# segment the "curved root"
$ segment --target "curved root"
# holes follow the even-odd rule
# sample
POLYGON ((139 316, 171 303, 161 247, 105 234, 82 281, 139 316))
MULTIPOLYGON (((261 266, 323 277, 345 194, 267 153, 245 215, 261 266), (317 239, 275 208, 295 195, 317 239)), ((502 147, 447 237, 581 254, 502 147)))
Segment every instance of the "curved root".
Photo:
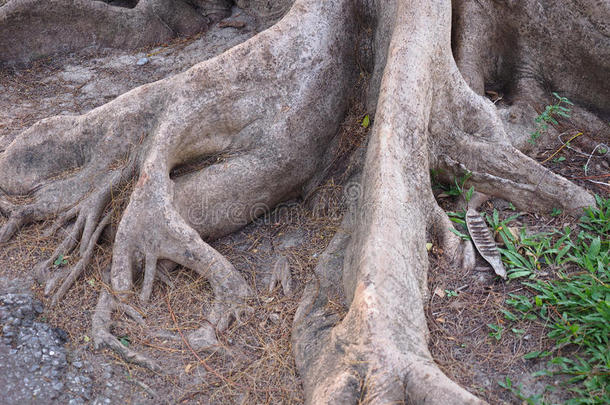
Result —
POLYGON ((102 1, 80 0, 48 0, 43 3, 37 0, 14 0, 0 8, 0 63, 27 62, 35 58, 61 52, 69 52, 92 46, 130 49, 160 43, 179 35, 192 35, 207 28, 211 24, 228 14, 229 8, 209 10, 206 17, 188 1, 176 0, 140 0, 134 8, 111 6, 102 1), (50 31, 56 35, 49 35, 50 31))
POLYGON ((6 243, 17 233, 21 226, 22 226, 28 222, 26 215, 19 213, 17 214, 9 214, 8 220, 0 229, 0 243, 6 243))
MULTIPOLYGON (((224 332, 234 318, 239 323, 239 317, 250 310, 245 303, 245 299, 251 295, 251 289, 242 277, 225 258, 203 241, 197 232, 185 222, 173 206, 172 185, 170 180, 161 168, 147 164, 141 178, 132 195, 130 203, 124 213, 116 235, 111 273, 111 283, 114 290, 119 296, 129 293, 133 287, 133 279, 140 257, 144 263, 144 279, 140 296, 141 302, 146 302, 150 296, 158 265, 161 260, 168 260, 196 271, 208 279, 215 296, 215 302, 212 310, 208 317, 210 323, 203 324, 200 329, 189 336, 190 344, 197 349, 208 349, 218 346, 216 331, 224 332), (149 232, 149 227, 156 231, 149 232)), ((108 326, 102 326, 100 321, 108 318, 102 313, 96 318, 100 319, 97 339, 114 347, 115 343, 107 334, 108 326)), ((100 304, 100 310, 107 310, 107 304, 100 304)))
MULTIPOLYGON (((441 249, 449 260, 452 266, 460 269, 465 272, 474 269, 476 257, 474 248, 471 241, 463 240, 450 230, 455 228, 452 222, 442 208, 433 201, 434 209, 432 216, 428 221, 436 234, 440 244, 441 249)), ((428 286, 421 286, 425 290, 428 286)))
POLYGON ((96 348, 107 347, 120 354, 125 360, 157 372, 163 372, 163 370, 157 363, 146 357, 130 349, 121 343, 115 336, 110 333, 111 317, 113 311, 120 309, 124 310, 126 314, 130 315, 137 321, 141 321, 140 315, 134 315, 135 311, 126 306, 121 304, 106 291, 102 291, 99 298, 92 320, 92 336, 96 348))
MULTIPOLYGON (((110 212, 101 220, 93 232, 85 249, 81 254, 81 259, 72 268, 69 273, 64 276, 62 275, 63 282, 52 298, 51 305, 54 306, 61 300, 68 290, 81 274, 85 270, 85 266, 89 263, 93 255, 94 248, 103 230, 110 222, 112 215, 110 212)), ((48 294, 55 286, 56 282, 54 282, 60 278, 55 277, 49 281, 49 283, 45 289, 45 294, 48 294)))
POLYGON ((71 208, 60 214, 47 233, 52 234, 68 222, 74 220, 69 229, 67 234, 48 259, 39 263, 35 268, 35 276, 40 283, 45 282, 45 295, 50 295, 57 288, 52 298, 51 305, 56 305, 76 280, 82 273, 91 260, 95 246, 99 239, 105 227, 110 223, 112 212, 104 213, 107 206, 110 201, 112 193, 128 181, 134 168, 133 163, 127 167, 113 172, 105 180, 106 184, 87 196, 71 208), (69 256, 80 243, 79 254, 80 258, 76 264, 71 268, 52 271, 56 258, 69 256))
MULTIPOLYGON (((554 173, 522 153, 510 144, 508 136, 496 109, 491 102, 478 95, 468 87, 455 66, 451 64, 452 74, 446 85, 456 113, 455 121, 450 127, 445 119, 435 120, 431 130, 437 135, 433 165, 436 169, 458 176, 468 172, 472 173, 470 180, 477 190, 486 194, 507 199, 522 209, 541 211, 548 211, 557 206, 568 212, 580 214, 583 208, 594 205, 595 201, 592 195, 582 188, 554 173)), ((441 118, 446 107, 440 104, 443 100, 437 100, 437 109, 441 118)))

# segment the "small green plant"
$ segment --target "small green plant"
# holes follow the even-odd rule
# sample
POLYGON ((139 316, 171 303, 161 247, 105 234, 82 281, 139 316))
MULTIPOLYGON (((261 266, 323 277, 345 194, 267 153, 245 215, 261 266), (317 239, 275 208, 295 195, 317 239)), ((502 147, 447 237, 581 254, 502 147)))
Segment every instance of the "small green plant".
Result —
POLYGON ((535 118, 536 127, 529 140, 530 144, 535 144, 536 140, 541 136, 548 131, 549 124, 558 125, 557 117, 569 118, 571 110, 564 105, 574 105, 565 97, 561 97, 554 91, 553 96, 558 100, 555 104, 546 106, 544 111, 535 118))
POLYGON ((551 258, 552 253, 561 248, 562 242, 560 241, 553 243, 553 233, 543 233, 532 235, 528 235, 524 229, 520 229, 518 238, 505 229, 500 229, 498 232, 504 242, 505 248, 499 248, 503 261, 507 268, 508 279, 514 279, 526 277, 531 278, 535 276, 535 272, 540 269, 544 264, 557 262, 562 263, 561 258, 551 258))
POLYGON ((120 343, 124 346, 127 347, 130 345, 131 341, 129 336, 123 336, 119 338, 120 343))
MULTIPOLYGON (((467 189, 465 187, 465 183, 471 178, 472 174, 471 172, 467 172, 461 177, 455 177, 454 182, 450 187, 444 188, 444 192, 450 196, 462 196, 467 203, 470 202, 475 190, 473 185, 467 189)), ((452 222, 462 225, 463 230, 467 229, 465 220, 466 212, 464 209, 457 212, 446 212, 452 222)), ((450 231, 458 236, 463 240, 471 240, 469 235, 454 228, 451 228, 450 231)))
POLYGON ((361 126, 365 128, 368 128, 370 124, 370 118, 368 114, 366 114, 363 119, 361 123, 361 126))
POLYGON ((566 160, 566 158, 562 156, 561 157, 555 158, 552 160, 554 164, 555 163, 560 163, 566 160))
POLYGON ((605 235, 607 239, 610 232, 610 199, 605 199, 600 196, 596 195, 597 208, 585 208, 585 214, 580 219, 580 227, 587 231, 600 235, 605 235))
POLYGON ((514 214, 505 219, 501 221, 499 217, 499 212, 494 209, 491 216, 487 214, 485 216, 486 221, 492 228, 494 236, 503 231, 504 234, 509 235, 508 228, 508 224, 522 215, 521 213, 514 214))
POLYGON ((54 262, 55 263, 53 263, 55 267, 60 267, 64 266, 68 264, 68 260, 63 256, 65 255, 60 254, 54 262))
MULTIPOLYGON (((454 228, 450 228, 449 230, 453 233, 459 237, 463 240, 469 241, 472 240, 470 236, 468 234, 461 232, 454 228)), ((453 218, 450 217, 450 218, 453 222, 453 218)))
POLYGON ((522 393, 522 384, 518 387, 514 386, 510 378, 506 376, 505 381, 498 381, 498 384, 502 387, 512 392, 515 396, 526 404, 531 405, 546 405, 547 403, 543 401, 542 394, 527 396, 522 393))
POLYGON ((444 291, 449 298, 458 296, 458 292, 454 290, 444 290, 444 291))
POLYGON ((555 207, 550 214, 552 217, 556 217, 562 214, 562 210, 555 207))
POLYGON ((487 324, 488 328, 492 330, 491 331, 488 336, 495 338, 497 342, 498 341, 501 340, 504 329, 501 325, 491 324, 487 324))
POLYGON ((465 189, 465 184, 472 176, 472 172, 467 171, 462 177, 454 177, 454 184, 447 190, 447 194, 453 196, 463 196, 466 202, 469 202, 474 192, 474 185, 467 189, 465 189))

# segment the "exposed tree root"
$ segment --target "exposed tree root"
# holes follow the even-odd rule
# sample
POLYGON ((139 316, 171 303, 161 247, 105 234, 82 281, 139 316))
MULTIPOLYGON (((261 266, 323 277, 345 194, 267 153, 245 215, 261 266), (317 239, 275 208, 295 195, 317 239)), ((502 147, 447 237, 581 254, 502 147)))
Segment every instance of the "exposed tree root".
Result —
MULTIPOLYGON (((57 301, 83 269, 107 220, 99 221, 113 191, 136 174, 139 178, 120 222, 114 243, 111 279, 114 293, 121 297, 132 291, 134 273, 143 267, 144 280, 140 297, 143 302, 149 298, 159 261, 171 261, 194 270, 208 278, 215 295, 215 304, 208 318, 210 322, 190 337, 193 347, 204 348, 216 343, 215 331, 222 331, 247 308, 244 301, 251 293, 249 285, 226 259, 204 242, 200 237, 217 237, 239 228, 282 200, 295 194, 316 170, 318 161, 341 121, 349 96, 349 84, 355 72, 349 38, 355 32, 344 17, 353 13, 348 1, 335 5, 308 1, 272 29, 245 43, 180 75, 136 89, 81 117, 59 117, 43 121, 21 135, 0 157, 0 168, 9 175, 0 180, 0 187, 9 195, 31 194, 32 200, 26 207, 9 206, 10 221, 1 231, 7 240, 22 224, 58 215, 58 227, 76 217, 67 237, 51 258, 41 265, 38 272, 44 277, 57 255, 70 253, 80 241, 81 261, 72 269, 52 275, 45 291, 49 293, 61 283, 52 301, 57 301), (205 157, 220 154, 230 156, 229 160, 174 179, 169 176, 174 168, 205 157), (55 158, 28 163, 27 156, 42 155, 50 150, 55 158), (75 173, 65 173, 67 167, 75 173)), ((99 305, 94 334, 97 343, 121 349, 109 331, 109 315, 116 307, 107 296, 99 305)), ((128 358, 143 361, 141 357, 122 350, 128 358)))
POLYGON ((107 291, 102 291, 99 298, 92 320, 92 330, 93 340, 97 348, 105 346, 120 354, 126 360, 158 372, 164 371, 157 363, 146 357, 130 349, 124 345, 110 332, 111 318, 112 312, 117 309, 121 309, 127 314, 133 316, 133 320, 140 321, 142 317, 136 316, 137 312, 128 306, 119 303, 107 291))
POLYGON ((14 0, 0 8, 0 63, 26 62, 36 58, 60 52, 69 52, 88 47, 108 47, 129 49, 161 43, 177 36, 194 34, 205 29, 211 24, 229 14, 231 3, 223 0, 195 1, 169 0, 139 0, 133 8, 117 6, 110 2, 87 0, 50 0, 42 2, 35 0, 14 0))
MULTIPOLYGON (((376 118, 362 179, 363 194, 358 213, 359 221, 347 232, 353 235, 345 251, 345 258, 339 270, 322 257, 316 272, 320 278, 336 271, 343 274, 343 286, 349 311, 341 321, 327 310, 329 297, 337 294, 336 289, 322 281, 308 287, 295 320, 293 345, 298 366, 303 377, 308 403, 481 403, 478 399, 449 380, 433 362, 427 348, 427 331, 423 305, 426 289, 427 258, 424 247, 426 230, 436 230, 440 236, 441 250, 459 252, 457 237, 448 232, 449 222, 429 195, 428 170, 432 168, 457 176, 473 171, 472 183, 481 191, 506 198, 523 207, 541 209, 558 206, 573 212, 593 203, 592 195, 546 170, 513 147, 492 104, 472 91, 466 84, 445 47, 449 46, 448 24, 443 23, 443 16, 448 16, 448 2, 433 4, 426 2, 397 2, 396 21, 391 36, 377 104, 376 118), (441 49, 423 45, 430 41, 436 42, 441 49), (410 24, 406 16, 419 24, 410 24)), ((332 242, 328 255, 336 254, 332 242)))
MULTIPOLYGON (((601 130, 608 131, 607 122, 600 121, 592 112, 607 117, 610 112, 608 108, 608 95, 610 91, 607 62, 610 57, 610 30, 607 23, 607 17, 610 10, 606 2, 575 1, 571 6, 561 2, 528 0, 522 1, 459 0, 453 2, 453 48, 456 61, 465 80, 477 94, 484 96, 487 89, 501 93, 503 100, 499 113, 507 129, 511 144, 521 149, 531 149, 532 145, 527 142, 533 130, 533 120, 545 106, 555 102, 550 92, 556 92, 579 104, 572 115, 575 122, 592 131, 601 130), (559 23, 569 20, 569 25, 559 23)), ((538 143, 545 144, 545 139, 538 139, 538 143)))
POLYGON ((45 287, 45 294, 49 294, 61 280, 61 285, 52 297, 51 305, 57 304, 63 297, 72 285, 83 272, 93 256, 94 248, 103 230, 109 223, 112 215, 107 213, 97 226, 89 239, 83 239, 89 241, 78 262, 68 271, 68 269, 62 271, 50 278, 45 287))
MULTIPOLYGON (((58 216, 59 227, 74 219, 68 234, 51 258, 37 269, 44 278, 56 257, 79 248, 80 260, 73 268, 53 275, 46 288, 56 303, 83 271, 109 218, 107 205, 114 190, 137 178, 114 241, 110 292, 102 292, 92 323, 95 344, 109 346, 129 360, 157 370, 156 364, 122 345, 109 331, 113 311, 120 311, 142 323, 141 316, 124 302, 132 293, 135 272, 144 271, 140 300, 149 300, 159 264, 172 262, 189 268, 208 278, 216 299, 207 323, 189 337, 189 344, 198 350, 217 346, 217 335, 248 309, 246 303, 253 290, 239 272, 205 241, 236 230, 281 201, 297 194, 313 175, 341 120, 355 77, 357 61, 372 73, 369 105, 376 105, 373 129, 361 178, 360 199, 318 263, 315 281, 306 287, 294 324, 293 347, 309 403, 479 403, 483 402, 450 380, 435 366, 427 346, 428 332, 424 309, 428 260, 425 242, 435 238, 441 249, 451 255, 455 266, 473 266, 472 247, 450 232, 450 221, 433 199, 429 170, 443 170, 447 177, 472 172, 471 181, 480 192, 505 198, 526 209, 549 210, 554 206, 574 213, 595 202, 590 194, 539 165, 517 149, 523 138, 508 132, 497 109, 483 94, 494 74, 514 74, 514 66, 486 64, 476 50, 501 42, 509 53, 511 36, 497 30, 497 19, 476 25, 494 32, 482 44, 469 42, 464 12, 482 21, 490 10, 534 12, 535 2, 506 2, 465 0, 452 2, 456 17, 453 35, 463 44, 454 47, 461 73, 451 53, 451 2, 447 0, 337 1, 298 0, 280 23, 246 42, 177 76, 136 89, 83 116, 45 119, 21 135, 0 156, 0 210, 10 218, 0 231, 0 242, 8 240, 23 224, 58 216), (376 28, 372 58, 357 58, 352 45, 361 39, 353 22, 371 18, 376 28), (220 154, 227 158, 177 177, 178 169, 220 154), (337 299, 349 308, 344 316, 328 309, 337 299), (31 159, 50 152, 54 159, 31 159)), ((541 61, 549 77, 576 94, 579 86, 565 84, 566 72, 548 68, 549 60, 541 61)), ((608 94, 589 94, 580 101, 598 105, 608 94)), ((533 41, 540 40, 538 28, 531 28, 533 41)), ((595 59, 594 67, 604 66, 604 61, 595 59)), ((279 269, 273 281, 285 277, 279 269)), ((563 16, 556 6, 549 9, 563 16)))

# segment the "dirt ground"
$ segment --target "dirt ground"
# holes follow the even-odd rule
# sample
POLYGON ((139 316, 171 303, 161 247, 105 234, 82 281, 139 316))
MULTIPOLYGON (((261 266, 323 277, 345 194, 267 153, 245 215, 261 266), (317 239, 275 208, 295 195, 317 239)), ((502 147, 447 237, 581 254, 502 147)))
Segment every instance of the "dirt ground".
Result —
MULTIPOLYGON (((156 282, 149 306, 139 308, 155 338, 149 339, 142 326, 119 315, 113 332, 127 345, 159 361, 168 373, 159 375, 125 362, 113 352, 94 349, 90 338, 91 316, 100 290, 106 287, 101 276, 110 263, 111 245, 101 242, 91 265, 56 308, 47 308, 41 317, 68 333, 70 346, 75 358, 85 358, 93 364, 112 366, 114 378, 128 382, 116 400, 126 403, 294 404, 303 403, 303 394, 291 352, 290 335, 293 317, 304 285, 311 276, 317 260, 341 223, 342 207, 341 172, 335 169, 313 195, 317 202, 324 201, 323 209, 308 199, 289 202, 240 231, 214 242, 213 246, 229 259, 258 293, 249 304, 255 310, 250 316, 237 322, 221 336, 222 346, 214 353, 196 353, 183 340, 184 335, 204 322, 212 296, 206 281, 190 271, 180 268, 168 275, 172 285, 156 282), (282 256, 288 260, 292 276, 292 290, 286 295, 280 286, 269 289, 272 267, 282 256)), ((39 61, 30 66, 0 69, 0 152, 24 129, 40 119, 58 114, 79 114, 90 110, 137 86, 185 70, 197 61, 210 57, 248 38, 263 29, 251 18, 236 11, 230 18, 246 22, 244 29, 215 27, 201 36, 135 52, 87 51, 39 61), (145 65, 136 64, 143 58, 147 58, 145 65)), ((433 246, 430 255, 428 322, 431 332, 430 349, 443 371, 471 391, 492 403, 520 403, 496 383, 508 375, 534 392, 550 382, 527 377, 542 365, 521 356, 545 345, 543 330, 535 325, 520 325, 527 332, 521 336, 509 335, 499 344, 490 336, 486 324, 502 322, 501 307, 508 293, 525 290, 519 281, 499 281, 484 262, 480 261, 474 271, 464 274, 448 267, 441 252, 433 246), (433 292, 446 290, 459 291, 456 297, 442 296, 433 292)), ((30 271, 37 262, 51 253, 61 238, 42 236, 46 224, 35 224, 24 229, 11 241, 0 248, 0 276, 30 282, 30 271)), ((608 160, 593 160, 586 175, 583 168, 591 151, 577 139, 555 156, 567 158, 560 163, 548 162, 549 167, 597 193, 608 195, 608 160)), ((340 153, 346 155, 364 143, 367 132, 360 124, 364 111, 356 105, 342 129, 340 153)), ((541 230, 573 223, 575 218, 528 214, 519 220, 533 230, 541 230)), ((492 199, 482 208, 489 211, 496 207, 504 215, 512 214, 506 201, 492 199)), ((94 389, 102 390, 105 382, 101 370, 94 379, 94 389)), ((558 139, 554 150, 541 151, 538 160, 543 160, 563 145, 558 139)), ((608 140, 608 134, 584 134, 594 142, 608 140)), ((438 199, 445 209, 454 210, 455 200, 438 199)), ((41 289, 32 282, 33 290, 45 302, 41 289)), ((567 123, 564 132, 578 131, 567 123)))

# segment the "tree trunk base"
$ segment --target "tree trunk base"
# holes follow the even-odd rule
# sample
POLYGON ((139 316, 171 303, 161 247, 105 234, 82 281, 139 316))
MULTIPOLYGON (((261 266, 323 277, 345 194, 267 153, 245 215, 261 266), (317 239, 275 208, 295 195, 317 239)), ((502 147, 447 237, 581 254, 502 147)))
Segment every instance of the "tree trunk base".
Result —
MULTIPOLYGON (((472 248, 451 232, 451 222, 432 197, 430 170, 451 178, 471 173, 470 182, 478 191, 510 200, 518 207, 534 211, 560 208, 573 214, 594 203, 593 195, 533 161, 519 150, 525 135, 506 132, 522 123, 507 124, 494 104, 483 96, 494 75, 524 73, 513 66, 486 63, 481 51, 515 39, 486 20, 489 11, 506 12, 522 13, 536 9, 535 1, 497 3, 476 1, 392 1, 375 6, 370 2, 298 0, 280 22, 248 41, 171 78, 141 86, 84 115, 44 119, 21 134, 0 156, 0 211, 10 219, 0 229, 0 243, 8 240, 25 224, 54 218, 58 228, 68 224, 71 230, 52 256, 35 270, 56 304, 83 272, 105 227, 118 217, 108 291, 102 292, 92 321, 95 344, 108 346, 129 360, 159 371, 160 366, 122 345, 110 331, 112 311, 121 311, 139 321, 137 313, 123 302, 134 289, 134 275, 143 271, 144 279, 139 298, 144 304, 149 299, 159 266, 172 261, 208 278, 216 299, 207 324, 190 336, 189 344, 198 350, 217 345, 216 335, 249 310, 246 301, 255 292, 229 262, 205 241, 233 232, 302 190, 325 169, 322 164, 346 111, 358 73, 372 72, 368 92, 375 113, 367 153, 355 187, 359 199, 316 267, 316 280, 307 286, 294 322, 293 347, 308 403, 479 403, 483 402, 446 377, 434 363, 427 347, 428 331, 424 312, 428 263, 425 241, 436 238, 455 266, 472 266, 472 248), (48 268, 56 259, 77 249, 81 259, 75 266, 51 276, 48 268), (344 316, 327 309, 338 298, 348 310, 344 316), (113 199, 122 191, 130 197, 124 208, 113 199), (207 162, 186 174, 181 169, 194 162, 207 162), (472 29, 491 29, 494 35, 474 35, 472 29), (374 39, 364 24, 354 22, 369 22, 376 27, 374 39), (468 24, 460 24, 468 16, 475 16, 468 24), (470 43, 472 36, 484 42, 470 43), (210 159, 222 154, 224 161, 210 159)), ((17 0, 0 8, 0 41, 25 35, 6 31, 15 16, 36 20, 34 11, 50 11, 44 22, 55 26, 66 14, 66 0, 56 0, 38 9, 32 2, 17 0)), ((73 0, 67 10, 89 15, 92 7, 101 8, 103 17, 138 25, 138 18, 126 19, 127 13, 145 13, 169 2, 142 0, 133 8, 73 0)), ((146 26, 154 39, 191 29, 188 18, 179 18, 184 9, 170 8, 157 15, 164 24, 146 26)), ((539 66, 559 85, 576 94, 583 82, 570 87, 568 73, 556 70, 540 55, 539 66)), ((14 61, 55 50, 44 44, 36 50, 22 50, 14 42, 0 49, 13 49, 0 59, 14 61)), ((593 91, 576 101, 606 109, 609 93, 593 91)), ((522 48, 533 47, 542 35, 535 20, 522 48)), ((608 60, 594 59, 590 80, 608 60)), ((124 46, 139 46, 142 39, 126 35, 124 46)), ((604 6, 592 6, 585 10, 595 18, 604 6)), ((517 17, 508 31, 522 28, 517 17)), ((594 19, 584 23, 606 30, 594 19)), ((549 4, 549 9, 561 17, 562 10, 549 4)), ((172 2, 173 7, 188 7, 188 3, 172 2)), ((104 25, 82 18, 83 24, 104 25)), ((514 109, 526 109, 515 102, 514 109)))

